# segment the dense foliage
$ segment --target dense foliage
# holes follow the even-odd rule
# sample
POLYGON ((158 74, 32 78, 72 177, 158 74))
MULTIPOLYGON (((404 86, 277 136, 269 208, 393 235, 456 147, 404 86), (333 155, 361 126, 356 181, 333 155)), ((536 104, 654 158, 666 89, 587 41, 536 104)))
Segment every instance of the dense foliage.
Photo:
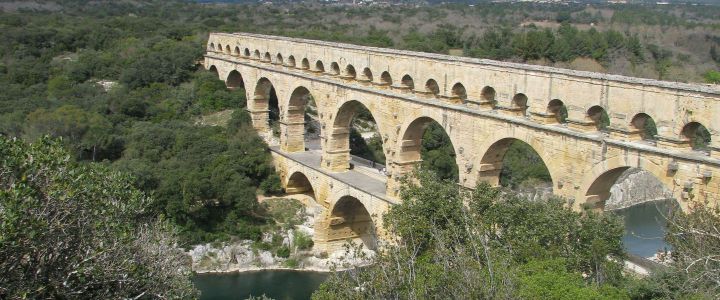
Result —
POLYGON ((154 201, 132 186, 131 178, 99 164, 76 164, 59 142, 44 138, 30 145, 18 140, 0 136, 0 272, 0 299, 71 299, 80 296, 90 299, 147 298, 194 298, 196 293, 189 279, 190 270, 184 253, 176 247, 177 239, 171 224, 155 216, 151 208, 154 201))

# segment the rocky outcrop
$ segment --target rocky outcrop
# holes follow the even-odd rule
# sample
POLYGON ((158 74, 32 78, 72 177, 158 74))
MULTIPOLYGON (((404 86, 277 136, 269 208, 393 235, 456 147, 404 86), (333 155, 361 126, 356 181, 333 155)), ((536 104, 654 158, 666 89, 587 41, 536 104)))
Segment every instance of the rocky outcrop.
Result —
POLYGON ((615 210, 630 207, 642 203, 653 201, 663 200, 672 198, 672 194, 660 181, 647 171, 639 169, 629 169, 623 173, 610 190, 611 194, 610 198, 605 202, 605 210, 615 210))

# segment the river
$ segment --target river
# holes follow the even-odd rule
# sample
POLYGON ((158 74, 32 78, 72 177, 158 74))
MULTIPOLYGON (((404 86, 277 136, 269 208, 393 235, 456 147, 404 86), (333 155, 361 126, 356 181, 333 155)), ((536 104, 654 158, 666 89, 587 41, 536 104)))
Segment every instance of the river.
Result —
POLYGON ((665 229, 667 222, 665 217, 673 206, 674 200, 667 200, 642 203, 631 207, 615 211, 613 212, 623 217, 625 222, 625 235, 623 238, 623 242, 626 248, 629 253, 644 257, 650 257, 658 251, 664 249, 671 250, 670 247, 664 239, 665 229))

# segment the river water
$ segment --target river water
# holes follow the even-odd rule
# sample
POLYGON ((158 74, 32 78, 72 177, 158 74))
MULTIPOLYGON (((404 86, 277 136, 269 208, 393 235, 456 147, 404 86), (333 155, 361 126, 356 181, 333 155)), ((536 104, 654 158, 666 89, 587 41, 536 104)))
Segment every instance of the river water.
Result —
MULTIPOLYGON (((310 299, 311 295, 328 277, 328 273, 298 271, 276 270, 224 274, 203 274, 195 276, 193 280, 197 288, 202 291, 201 300, 226 299, 247 299, 250 295, 257 296, 264 294, 271 298, 280 300, 291 299, 310 299)), ((628 252, 634 254, 645 257, 653 256, 659 249, 670 248, 663 238, 666 223, 664 216, 672 206, 670 201, 659 201, 646 203, 613 212, 623 217, 625 222, 626 232, 623 241, 628 252)))

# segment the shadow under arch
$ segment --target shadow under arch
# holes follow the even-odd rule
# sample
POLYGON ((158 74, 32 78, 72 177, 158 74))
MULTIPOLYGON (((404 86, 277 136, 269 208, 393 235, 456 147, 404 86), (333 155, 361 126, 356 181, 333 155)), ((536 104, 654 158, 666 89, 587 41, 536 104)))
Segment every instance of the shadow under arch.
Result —
POLYGON ((367 248, 373 250, 377 249, 377 239, 375 227, 372 217, 364 205, 356 198, 352 196, 343 196, 335 202, 331 210, 328 230, 326 240, 330 242, 344 242, 349 240, 354 242, 359 241, 367 248))
POLYGON ((236 70, 232 70, 228 75, 225 81, 227 88, 232 90, 245 87, 244 81, 242 75, 236 70))
POLYGON ((404 131, 401 136, 397 165, 400 167, 400 171, 403 175, 411 172, 416 165, 420 164, 423 168, 435 173, 439 178, 459 181, 459 171, 455 145, 444 127, 432 117, 426 116, 422 116, 413 120, 406 126, 404 131))
POLYGON ((284 151, 291 152, 296 152, 305 151, 305 137, 308 130, 307 126, 306 113, 309 104, 314 104, 314 98, 308 88, 302 86, 298 86, 293 90, 286 106, 285 107, 286 111, 284 115, 285 119, 282 121, 285 127, 283 130, 284 134, 282 135, 284 139, 282 145, 284 151))
MULTIPOLYGON (((609 208, 615 209, 621 208, 614 204, 608 208, 607 201, 612 197, 612 188, 622 178, 630 174, 644 171, 652 176, 655 182, 655 188, 660 187, 667 192, 659 193, 656 191, 651 191, 650 188, 644 188, 643 195, 636 195, 631 197, 633 201, 622 206, 627 207, 658 200, 665 200, 673 198, 672 191, 666 184, 662 182, 658 176, 663 171, 659 168, 650 167, 647 163, 640 166, 628 166, 630 165, 612 167, 597 175, 594 178, 587 188, 585 195, 585 199, 581 199, 581 203, 580 208, 585 210, 600 211, 604 211, 609 208)), ((624 193, 633 194, 633 191, 627 190, 624 193)))
POLYGON ((549 183, 550 187, 554 188, 553 183, 552 173, 543 154, 527 142, 517 138, 511 137, 506 137, 496 141, 489 146, 483 155, 478 166, 479 174, 479 181, 486 182, 494 186, 500 185, 515 188, 522 187, 525 185, 531 185, 527 187, 535 187, 543 183, 549 183))
POLYGON ((253 123, 255 128, 260 129, 269 129, 273 136, 279 136, 279 109, 277 95, 273 83, 266 77, 262 77, 257 82, 254 91, 252 103, 252 111, 257 112, 263 112, 263 114, 258 118, 253 117, 253 123))
MULTIPOLYGON (((350 169, 351 151, 351 135, 353 131, 353 123, 358 116, 373 122, 377 127, 377 133, 381 135, 384 131, 383 126, 375 117, 375 115, 370 108, 359 100, 351 100, 342 103, 333 115, 334 119, 332 122, 332 126, 325 135, 327 140, 325 145, 323 145, 323 152, 325 156, 323 160, 324 167, 328 168, 334 171, 342 171, 350 169)), ((384 146, 380 141, 382 157, 383 161, 385 151, 384 146)))
POLYGON ((314 188, 311 182, 307 176, 303 173, 299 171, 294 171, 288 178, 285 186, 285 190, 287 194, 294 195, 300 194, 310 196, 316 203, 317 201, 314 188))
POLYGON ((208 71, 214 74, 216 78, 220 79, 219 73, 216 66, 215 65, 211 65, 208 69, 208 71))

